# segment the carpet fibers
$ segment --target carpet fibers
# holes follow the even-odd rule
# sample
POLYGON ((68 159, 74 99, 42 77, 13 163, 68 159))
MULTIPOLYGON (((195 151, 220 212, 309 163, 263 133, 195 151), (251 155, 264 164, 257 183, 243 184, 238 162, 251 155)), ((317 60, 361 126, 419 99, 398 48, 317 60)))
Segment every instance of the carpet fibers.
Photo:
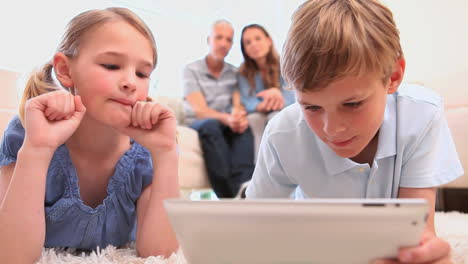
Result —
MULTIPOLYGON (((65 250, 57 248, 51 249, 44 249, 38 264, 129 264, 187 264, 181 252, 179 251, 166 259, 159 257, 140 258, 136 256, 136 252, 132 244, 127 248, 117 249, 112 246, 90 253, 80 253, 74 250, 70 249, 65 250)), ((437 212, 435 217, 436 229, 438 235, 449 242, 452 247, 452 259, 454 264, 468 264, 468 214, 463 214, 456 212, 445 213, 437 212)))

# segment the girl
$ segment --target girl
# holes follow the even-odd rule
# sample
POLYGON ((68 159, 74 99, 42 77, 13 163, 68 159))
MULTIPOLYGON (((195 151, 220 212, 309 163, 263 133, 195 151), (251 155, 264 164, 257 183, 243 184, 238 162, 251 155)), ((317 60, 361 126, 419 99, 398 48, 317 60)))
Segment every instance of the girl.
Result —
POLYGON ((176 250, 178 245, 163 207, 163 199, 178 197, 177 164, 175 117, 170 110, 155 102, 147 102, 149 77, 156 64, 157 56, 153 35, 143 21, 130 11, 122 8, 86 11, 72 19, 52 61, 44 65, 42 70, 31 76, 26 86, 20 109, 20 118, 15 117, 6 129, 0 149, 0 258, 7 263, 31 263, 40 257, 42 247, 71 247, 90 250, 111 245, 119 246, 136 239, 137 252, 140 256, 159 255, 167 256, 176 250), (56 85, 52 77, 52 70, 60 84, 56 85))
POLYGON ((262 135, 266 124, 276 113, 284 107, 294 102, 294 95, 291 91, 285 90, 285 83, 280 75, 279 57, 273 45, 273 41, 267 31, 261 26, 257 24, 252 24, 247 26, 242 30, 241 39, 241 50, 245 61, 240 65, 239 85, 242 101, 248 113, 248 121, 253 132, 255 141, 255 154, 257 154, 262 135))

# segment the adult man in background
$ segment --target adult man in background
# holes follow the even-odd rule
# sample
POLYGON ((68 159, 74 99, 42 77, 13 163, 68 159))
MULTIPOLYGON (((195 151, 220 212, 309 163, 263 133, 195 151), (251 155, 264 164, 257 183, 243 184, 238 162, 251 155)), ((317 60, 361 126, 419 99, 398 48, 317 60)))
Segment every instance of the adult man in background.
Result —
POLYGON ((209 48, 209 52, 207 56, 185 66, 183 73, 184 105, 186 114, 186 119, 190 126, 198 131, 202 147, 204 159, 212 187, 219 198, 232 198, 238 194, 242 185, 250 180, 254 169, 254 143, 252 133, 248 125, 245 111, 241 103, 237 82, 237 71, 236 67, 224 61, 232 46, 234 30, 227 20, 219 20, 213 24, 207 40, 209 48))

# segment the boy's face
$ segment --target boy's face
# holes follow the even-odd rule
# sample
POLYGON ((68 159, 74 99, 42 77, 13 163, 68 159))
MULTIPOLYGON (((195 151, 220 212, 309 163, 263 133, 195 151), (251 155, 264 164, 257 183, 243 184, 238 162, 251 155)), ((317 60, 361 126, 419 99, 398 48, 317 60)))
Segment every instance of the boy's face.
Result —
POLYGON ((377 133, 383 121, 387 95, 396 91, 398 86, 391 79, 384 85, 381 78, 359 77, 346 77, 316 91, 308 92, 300 92, 296 90, 296 96, 303 112, 308 125, 322 141, 326 144, 338 155, 345 158, 353 158, 365 150, 377 133))

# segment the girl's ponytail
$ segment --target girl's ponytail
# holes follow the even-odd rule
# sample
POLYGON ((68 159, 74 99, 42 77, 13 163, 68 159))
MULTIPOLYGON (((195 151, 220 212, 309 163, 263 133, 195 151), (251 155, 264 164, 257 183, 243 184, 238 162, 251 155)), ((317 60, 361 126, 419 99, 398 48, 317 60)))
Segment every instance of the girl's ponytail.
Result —
POLYGON ((29 78, 24 90, 22 98, 20 103, 19 110, 20 120, 24 125, 24 121, 25 105, 27 100, 48 92, 57 90, 58 88, 54 83, 52 76, 52 72, 53 66, 51 62, 44 64, 40 70, 33 72, 29 78))

